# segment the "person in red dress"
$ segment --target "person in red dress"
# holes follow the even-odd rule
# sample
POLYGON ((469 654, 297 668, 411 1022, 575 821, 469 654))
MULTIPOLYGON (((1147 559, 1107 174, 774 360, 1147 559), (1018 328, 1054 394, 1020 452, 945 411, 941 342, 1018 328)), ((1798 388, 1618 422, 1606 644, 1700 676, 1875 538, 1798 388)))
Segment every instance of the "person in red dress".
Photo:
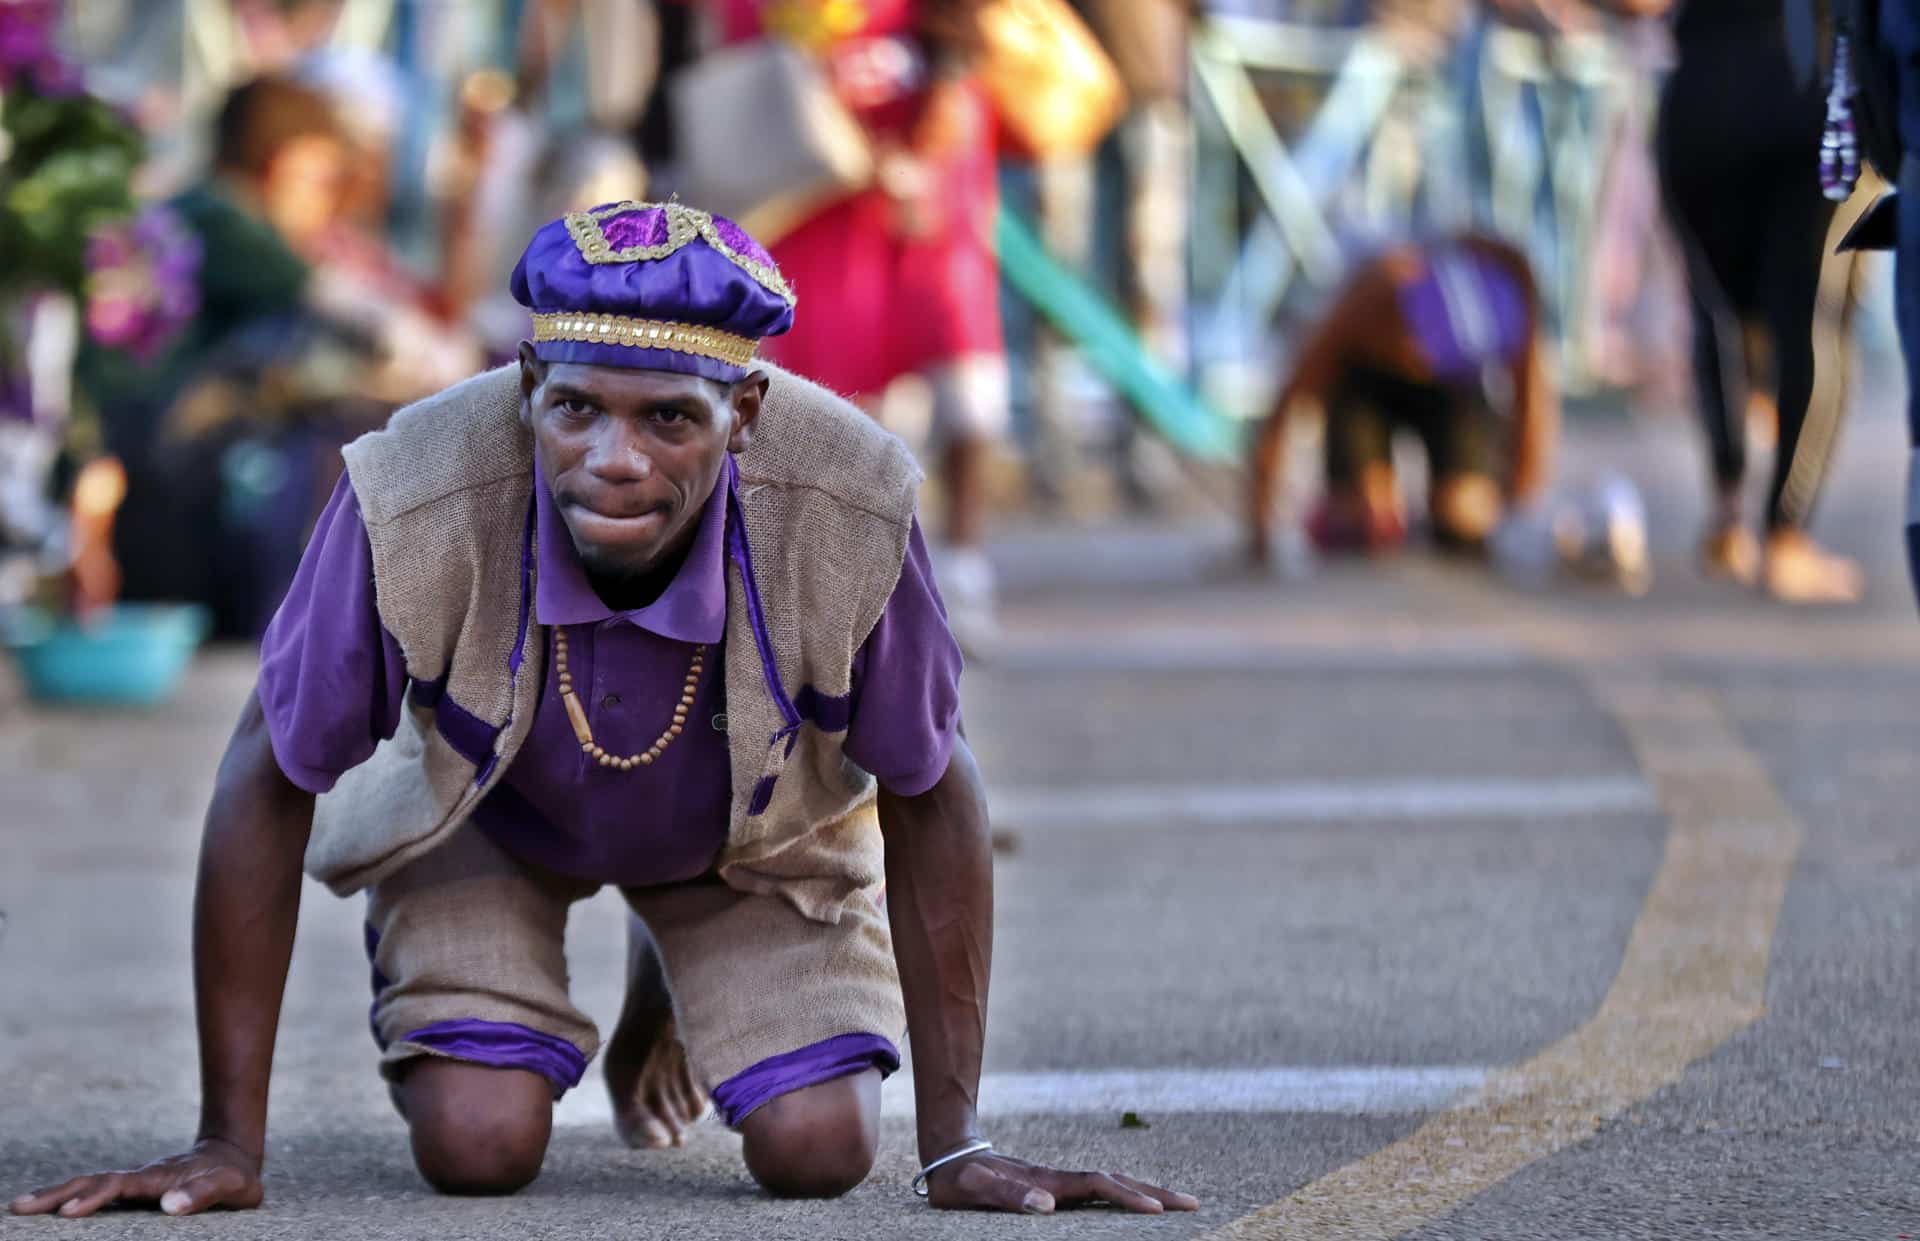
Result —
POLYGON ((837 90, 874 142, 876 185, 818 209, 769 248, 810 309, 800 328, 768 345, 769 359, 851 397, 874 413, 894 379, 922 375, 931 387, 935 438, 946 504, 941 578, 956 631, 977 634, 990 625, 991 575, 983 555, 986 452, 1005 431, 1008 409, 996 262, 991 238, 997 199, 992 115, 985 97, 967 70, 978 41, 973 19, 981 0, 710 0, 728 45, 771 34, 790 39, 820 56, 837 90))

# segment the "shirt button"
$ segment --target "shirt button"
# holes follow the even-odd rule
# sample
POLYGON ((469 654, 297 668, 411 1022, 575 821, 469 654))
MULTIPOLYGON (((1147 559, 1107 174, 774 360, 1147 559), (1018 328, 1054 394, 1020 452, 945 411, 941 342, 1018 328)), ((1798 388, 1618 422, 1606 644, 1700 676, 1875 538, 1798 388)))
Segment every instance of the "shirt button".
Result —
POLYGON ((606 707, 615 707, 619 705, 620 699, 617 694, 607 694, 602 701, 602 705, 606 707))

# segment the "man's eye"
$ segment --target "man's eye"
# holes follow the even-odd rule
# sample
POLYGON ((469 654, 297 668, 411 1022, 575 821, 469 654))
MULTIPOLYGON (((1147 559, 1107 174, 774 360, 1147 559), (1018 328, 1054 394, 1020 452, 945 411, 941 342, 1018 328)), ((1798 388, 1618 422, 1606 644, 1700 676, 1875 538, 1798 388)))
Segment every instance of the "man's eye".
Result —
POLYGON ((555 408, 567 416, 582 418, 592 416, 595 412, 594 408, 586 402, 576 399, 564 398, 556 402, 555 408))
POLYGON ((686 414, 680 409, 669 407, 660 407, 653 410, 653 418, 658 422, 668 425, 674 425, 686 421, 686 414))

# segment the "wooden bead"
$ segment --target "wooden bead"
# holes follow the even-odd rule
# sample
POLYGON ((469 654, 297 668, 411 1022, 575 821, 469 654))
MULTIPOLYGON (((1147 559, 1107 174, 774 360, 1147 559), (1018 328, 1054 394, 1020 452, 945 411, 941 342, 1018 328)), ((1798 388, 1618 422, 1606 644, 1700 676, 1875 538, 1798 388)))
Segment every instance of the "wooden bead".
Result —
POLYGON ((674 710, 668 727, 646 752, 626 757, 612 755, 594 741, 584 708, 573 691, 573 680, 566 662, 567 642, 564 629, 555 628, 554 633, 557 677, 562 700, 583 752, 602 766, 629 772, 633 766, 650 766, 684 730, 685 721, 696 697, 703 667, 705 645, 697 646, 692 657, 682 696, 674 710))
POLYGON ((587 715, 577 696, 568 691, 562 691, 563 706, 574 734, 583 744, 593 744, 593 735, 587 715))

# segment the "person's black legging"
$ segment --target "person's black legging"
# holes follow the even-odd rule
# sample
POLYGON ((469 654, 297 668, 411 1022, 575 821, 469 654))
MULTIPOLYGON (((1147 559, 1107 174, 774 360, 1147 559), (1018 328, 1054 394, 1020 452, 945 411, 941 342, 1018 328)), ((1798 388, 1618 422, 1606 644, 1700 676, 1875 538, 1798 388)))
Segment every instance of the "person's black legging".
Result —
POLYGON ((1746 469, 1745 406, 1750 384, 1760 370, 1750 357, 1746 332, 1757 327, 1768 337, 1779 425, 1777 452, 1767 510, 1768 528, 1805 525, 1825 469, 1844 397, 1846 278, 1823 298, 1821 280, 1825 238, 1834 210, 1818 183, 1818 147, 1825 105, 1818 86, 1795 86, 1778 8, 1737 0, 1692 0, 1675 25, 1678 62, 1663 92, 1657 139, 1661 180, 1667 206, 1686 255, 1695 334, 1694 371, 1716 479, 1723 487, 1737 486, 1746 469))

